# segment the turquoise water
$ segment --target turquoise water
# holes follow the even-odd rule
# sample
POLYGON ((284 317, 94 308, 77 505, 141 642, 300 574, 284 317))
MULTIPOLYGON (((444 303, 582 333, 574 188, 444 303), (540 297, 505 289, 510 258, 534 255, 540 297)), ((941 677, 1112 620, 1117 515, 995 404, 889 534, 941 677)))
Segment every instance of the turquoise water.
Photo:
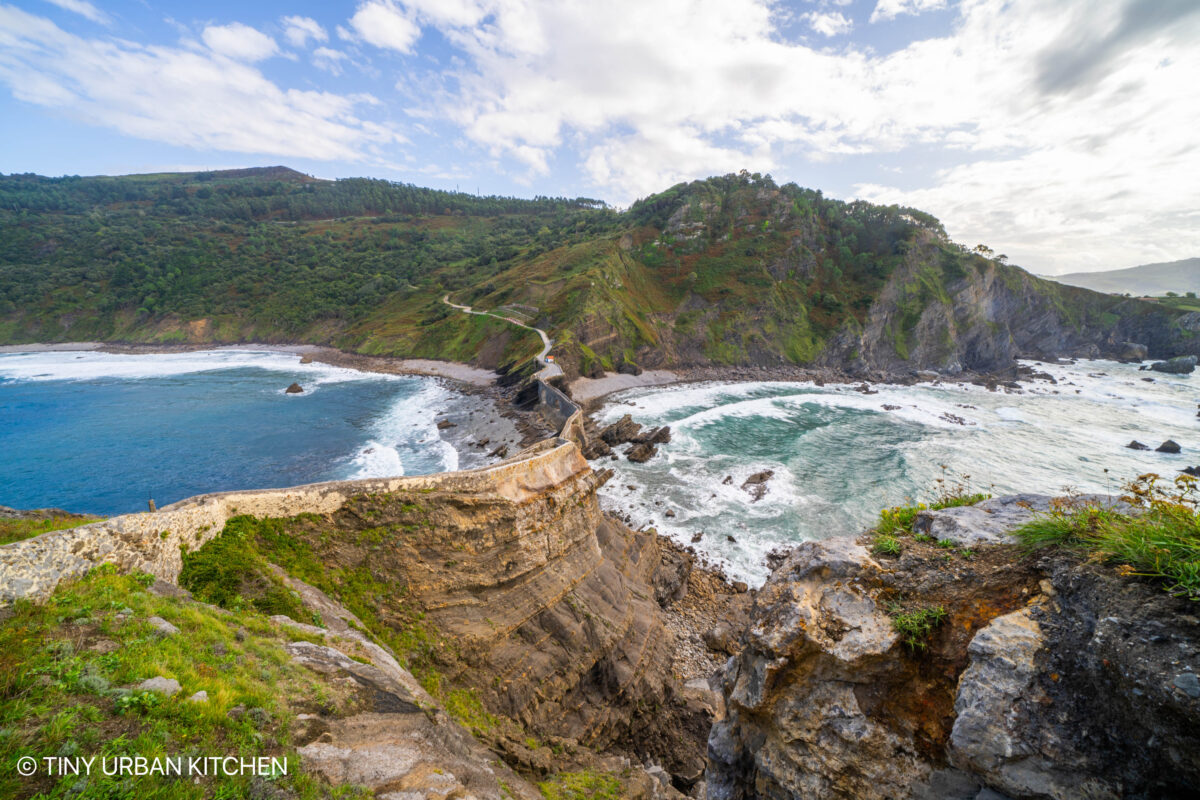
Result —
POLYGON ((876 386, 877 394, 863 395, 847 385, 818 387, 810 383, 702 384, 629 390, 611 398, 599 416, 606 423, 628 412, 641 424, 671 424, 674 438, 649 463, 605 462, 618 472, 601 491, 605 508, 629 514, 635 525, 649 524, 687 545, 700 533, 696 548, 739 578, 758 583, 766 577, 765 555, 777 546, 865 530, 873 524, 881 508, 931 497, 941 479, 966 482, 976 491, 1057 493, 1069 488, 1092 492, 1118 492, 1123 481, 1152 471, 1173 477, 1183 466, 1200 464, 1199 373, 1191 377, 1139 372, 1136 366, 1094 361, 1067 366, 1034 365, 1052 374, 1059 383, 1037 382, 1019 394, 961 385, 876 386), (766 497, 756 502, 740 486, 749 474, 773 469, 766 497), (1133 451, 1124 446, 1133 438, 1154 447, 1170 437, 1184 447, 1181 455, 1133 451))
POLYGON ((459 468, 456 450, 439 437, 434 418, 452 408, 462 397, 429 379, 369 374, 318 364, 301 365, 294 354, 224 350, 207 352, 137 356, 83 353, 0 354, 0 504, 18 508, 53 507, 105 515, 144 510, 150 497, 160 506, 200 493, 236 489, 277 487, 344 478, 426 473, 459 468), (282 391, 295 380, 307 390, 301 395, 287 395, 282 391))

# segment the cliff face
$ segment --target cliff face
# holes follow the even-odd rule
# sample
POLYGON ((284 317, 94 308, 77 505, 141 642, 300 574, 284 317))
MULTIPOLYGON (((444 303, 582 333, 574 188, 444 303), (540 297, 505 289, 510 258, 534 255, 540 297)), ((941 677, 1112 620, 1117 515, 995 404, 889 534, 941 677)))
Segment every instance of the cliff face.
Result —
POLYGON ((572 447, 561 480, 520 501, 505 497, 490 488, 404 491, 355 496, 331 516, 290 527, 289 534, 308 545, 331 570, 364 571, 402 590, 407 608, 421 616, 449 646, 435 658, 447 684, 473 688, 489 711, 516 721, 532 736, 569 739, 596 750, 616 749, 655 760, 672 773, 698 778, 703 769, 703 743, 709 722, 702 707, 689 704, 669 670, 672 644, 655 597, 656 572, 665 565, 655 534, 636 533, 601 513, 595 492, 602 480, 572 447))
POLYGON ((1188 796, 1200 782, 1200 689, 1194 678, 1200 663, 1200 623, 1186 602, 1098 567, 1061 557, 1025 558, 1006 540, 1007 531, 1046 506, 1047 498, 1026 496, 988 501, 979 507, 927 513, 917 523, 933 536, 972 548, 968 558, 931 545, 908 545, 900 559, 877 558, 849 538, 801 545, 774 573, 758 595, 742 651, 726 665, 722 680, 728 713, 714 724, 709 742, 708 798, 975 798, 984 788, 1010 798, 1164 798, 1188 796), (908 644, 893 620, 918 608, 941 608, 942 620, 927 641, 908 644))

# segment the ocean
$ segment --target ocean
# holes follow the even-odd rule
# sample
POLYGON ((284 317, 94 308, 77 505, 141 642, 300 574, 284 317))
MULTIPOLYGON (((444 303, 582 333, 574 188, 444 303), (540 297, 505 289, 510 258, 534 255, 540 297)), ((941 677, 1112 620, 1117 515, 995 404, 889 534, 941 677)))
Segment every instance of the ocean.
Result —
POLYGON ((441 417, 498 416, 483 399, 462 394, 433 379, 360 372, 318 363, 300 364, 296 353, 225 350, 145 355, 68 352, 0 354, 0 504, 18 508, 57 507, 77 512, 106 515, 145 510, 152 497, 159 507, 196 494, 224 490, 282 487, 327 480, 421 474, 476 466, 487 458, 461 438, 469 434, 467 423, 444 434, 435 425, 441 417), (283 390, 295 381, 306 391, 288 396, 283 390))
POLYGON ((617 472, 601 491, 604 508, 629 515, 636 526, 650 525, 687 546, 698 533, 697 550, 732 576, 756 585, 766 578, 765 556, 774 548, 870 528, 881 508, 932 498, 941 479, 991 493, 1119 492, 1124 482, 1149 471, 1173 478, 1183 467, 1200 463, 1200 378, 1139 371, 1137 366, 1104 361, 1083 361, 1068 366, 1031 365, 1054 376, 1058 384, 1040 381, 1018 393, 970 385, 872 386, 879 393, 861 394, 851 386, 816 386, 811 383, 712 383, 628 390, 610 397, 597 418, 606 425, 628 412, 641 424, 671 426, 673 439, 648 463, 604 462, 617 472), (748 475, 772 469, 766 495, 757 502, 741 487, 748 475), (1179 455, 1127 449, 1133 438, 1154 448, 1171 438, 1183 447, 1179 455))

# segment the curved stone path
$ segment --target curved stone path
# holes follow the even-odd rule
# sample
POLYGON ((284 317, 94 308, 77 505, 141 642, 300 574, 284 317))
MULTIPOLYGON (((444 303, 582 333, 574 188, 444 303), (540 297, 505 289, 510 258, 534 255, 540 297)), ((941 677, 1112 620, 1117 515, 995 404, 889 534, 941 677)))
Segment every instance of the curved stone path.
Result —
POLYGON ((543 343, 543 349, 536 357, 537 362, 543 367, 533 376, 544 381, 563 374, 561 367, 555 363, 548 361, 547 357, 553 346, 553 340, 541 329, 523 323, 515 319, 490 312, 473 310, 471 306, 455 304, 449 300, 449 292, 442 297, 442 302, 452 307, 469 314, 490 316, 533 331, 539 335, 543 343))

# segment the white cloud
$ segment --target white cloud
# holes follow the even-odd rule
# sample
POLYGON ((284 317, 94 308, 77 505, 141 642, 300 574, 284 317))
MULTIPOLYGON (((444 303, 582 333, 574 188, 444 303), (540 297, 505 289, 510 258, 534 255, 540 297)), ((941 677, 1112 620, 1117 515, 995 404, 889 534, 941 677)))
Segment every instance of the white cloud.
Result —
POLYGON ((869 19, 870 23, 893 20, 898 16, 907 14, 916 15, 926 11, 944 8, 947 0, 879 0, 869 19))
POLYGON ((404 53, 410 53, 420 34, 420 28, 393 0, 369 0, 359 5, 349 24, 355 36, 363 41, 380 48, 395 50, 404 53))
POLYGON ((201 37, 206 45, 215 52, 233 59, 250 62, 262 60, 278 53, 278 47, 274 39, 251 27, 237 22, 222 26, 209 26, 204 29, 201 37))
POLYGON ((813 30, 826 37, 830 37, 850 32, 853 28, 853 22, 840 13, 836 12, 810 12, 804 16, 813 30))
MULTIPOLYGON (((865 198, 914 204, 942 217, 952 232, 972 242, 984 241, 1043 273, 1124 261, 1135 252, 1200 253, 1200 225, 1177 209, 1200 208, 1200 184, 1182 177, 1200 174, 1200 147, 1194 146, 1200 70, 1200 15, 1147 13, 1156 0, 1126 0, 1099 8, 1085 0, 971 0, 958 7, 952 30, 882 55, 850 46, 834 52, 791 42, 780 36, 778 10, 769 0, 611 0, 603 4, 532 0, 481 0, 437 19, 411 9, 412 19, 436 28, 463 53, 465 67, 431 76, 428 109, 460 125, 466 136, 497 157, 507 156, 533 176, 546 174, 568 153, 606 197, 621 203, 679 180, 740 168, 803 176, 803 164, 876 154, 920 153, 904 174, 909 191, 883 186, 887 173, 876 169, 858 188, 865 198), (935 173, 915 167, 922 162, 949 166, 935 173)), ((934 0, 878 3, 876 14, 911 13, 939 6, 934 0)))
POLYGON ((328 35, 322 26, 313 18, 298 16, 286 16, 281 21, 285 27, 284 36, 292 46, 299 48, 304 47, 310 39, 316 42, 322 42, 327 41, 328 35))
POLYGON ((86 0, 47 0, 45 1, 63 9, 81 15, 94 22, 107 25, 111 22, 110 17, 90 2, 86 0))
POLYGON ((342 71, 341 62, 349 57, 343 52, 324 47, 318 47, 313 52, 313 64, 319 68, 330 72, 335 75, 340 75, 342 71))
POLYGON ((104 126, 134 137, 201 149, 330 160, 370 160, 382 147, 404 141, 394 129, 356 116, 358 108, 378 102, 370 96, 341 96, 333 93, 280 88, 249 64, 201 51, 74 36, 45 19, 11 7, 0 6, 0 84, 6 84, 18 100, 53 109, 87 123, 104 126))

